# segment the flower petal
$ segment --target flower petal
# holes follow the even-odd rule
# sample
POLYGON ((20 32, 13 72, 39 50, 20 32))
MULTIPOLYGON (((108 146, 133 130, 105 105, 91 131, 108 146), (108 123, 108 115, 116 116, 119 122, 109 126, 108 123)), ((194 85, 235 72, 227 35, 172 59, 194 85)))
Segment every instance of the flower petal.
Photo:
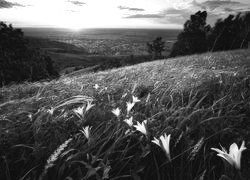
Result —
POLYGON ((238 144, 235 143, 231 144, 231 145, 229 149, 229 156, 231 156, 235 161, 239 150, 237 145, 238 144))
POLYGON ((233 166, 234 166, 235 161, 232 159, 232 157, 227 154, 217 154, 217 156, 221 157, 227 161, 227 162, 233 166))
POLYGON ((153 139, 152 142, 161 147, 160 144, 159 140, 158 139, 154 137, 154 141, 153 139))
POLYGON ((226 153, 217 148, 211 148, 211 150, 213 150, 220 154, 224 154, 226 153))

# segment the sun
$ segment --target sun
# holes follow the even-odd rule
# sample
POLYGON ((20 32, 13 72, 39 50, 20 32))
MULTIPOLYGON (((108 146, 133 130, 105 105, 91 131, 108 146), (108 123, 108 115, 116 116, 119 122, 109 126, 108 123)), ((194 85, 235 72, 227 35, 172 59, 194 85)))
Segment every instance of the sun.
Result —
POLYGON ((76 31, 81 31, 79 30, 84 29, 82 28, 84 27, 79 24, 73 24, 67 28, 71 29, 69 30, 76 31))

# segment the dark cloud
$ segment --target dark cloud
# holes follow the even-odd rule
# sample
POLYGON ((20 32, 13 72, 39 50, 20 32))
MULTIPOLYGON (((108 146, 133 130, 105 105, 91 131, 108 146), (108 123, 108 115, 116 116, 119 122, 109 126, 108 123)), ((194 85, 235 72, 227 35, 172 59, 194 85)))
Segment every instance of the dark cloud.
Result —
POLYGON ((122 10, 137 11, 146 11, 144 9, 140 8, 134 8, 123 6, 118 6, 119 9, 122 10))
POLYGON ((12 8, 16 6, 23 7, 25 6, 18 3, 14 3, 3 0, 0 0, 0 8, 3 8, 1 9, 6 8, 12 8))
POLYGON ((215 10, 217 8, 224 7, 228 7, 233 8, 231 7, 236 7, 244 5, 244 4, 241 3, 236 1, 226 0, 211 0, 200 3, 199 3, 194 0, 193 3, 193 5, 197 6, 203 9, 204 10, 215 10))
POLYGON ((144 18, 152 19, 159 18, 163 18, 164 16, 160 14, 137 14, 133 15, 130 15, 123 18, 141 18, 139 19, 144 18))
POLYGON ((84 2, 73 0, 69 0, 67 1, 73 4, 73 5, 80 6, 86 5, 86 3, 84 2))
POLYGON ((224 18, 230 14, 235 14, 239 12, 242 12, 249 11, 250 9, 249 5, 244 4, 236 1, 224 0, 210 0, 202 2, 198 2, 195 0, 193 0, 189 5, 184 8, 180 9, 174 8, 168 8, 154 14, 141 14, 129 15, 123 18, 145 18, 150 19, 155 22, 165 24, 174 24, 183 25, 190 17, 190 15, 200 10, 202 11, 206 10, 208 14, 207 22, 212 25, 216 20, 220 18, 224 18))

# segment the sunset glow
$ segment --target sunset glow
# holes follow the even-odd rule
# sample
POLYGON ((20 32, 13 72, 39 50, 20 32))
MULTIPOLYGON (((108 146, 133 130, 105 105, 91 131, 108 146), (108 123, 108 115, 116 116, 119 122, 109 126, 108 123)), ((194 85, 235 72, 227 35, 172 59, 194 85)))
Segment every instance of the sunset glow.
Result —
POLYGON ((108 27, 115 27, 119 28, 123 27, 134 28, 181 28, 186 19, 193 13, 199 10, 204 10, 208 11, 208 15, 209 21, 213 22, 216 18, 224 17, 230 13, 242 11, 246 11, 250 9, 250 3, 248 0, 220 1, 190 0, 107 0, 41 0, 0 0, 0 13, 1 21, 5 21, 16 26, 25 27, 61 27, 76 30, 83 28, 108 27))

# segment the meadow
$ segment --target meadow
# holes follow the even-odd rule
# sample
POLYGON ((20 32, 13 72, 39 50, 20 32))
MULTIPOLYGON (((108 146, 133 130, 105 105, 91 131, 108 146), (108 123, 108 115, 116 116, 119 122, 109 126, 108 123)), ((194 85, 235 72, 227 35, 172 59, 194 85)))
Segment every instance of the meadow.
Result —
POLYGON ((105 71, 73 74, 48 82, 25 83, 1 88, 0 105, 0 179, 12 180, 21 179, 57 180, 96 179, 131 179, 138 180, 142 179, 199 180, 250 180, 250 158, 249 154, 250 140, 250 50, 238 50, 224 52, 208 53, 143 63, 105 71), (217 148, 228 151, 230 145, 235 143, 239 146, 244 141, 247 149, 242 152, 240 168, 218 156, 212 148, 217 148), (170 144, 166 143, 160 139, 168 139, 170 144))

